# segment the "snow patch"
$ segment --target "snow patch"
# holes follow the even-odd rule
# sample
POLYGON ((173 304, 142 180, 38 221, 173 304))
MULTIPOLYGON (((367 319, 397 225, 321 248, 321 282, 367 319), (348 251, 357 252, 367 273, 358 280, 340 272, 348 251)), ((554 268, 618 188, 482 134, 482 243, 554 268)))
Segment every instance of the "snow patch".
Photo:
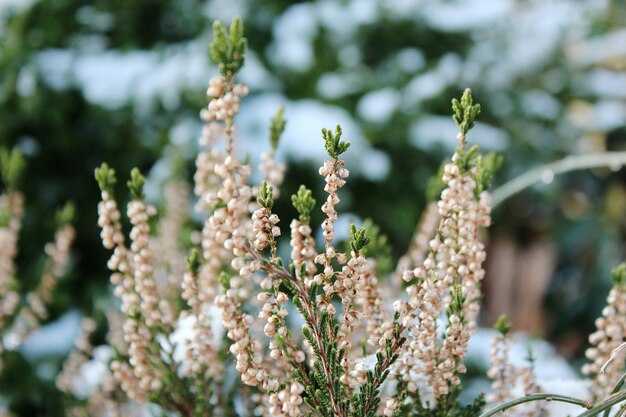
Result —
POLYGON ((447 2, 431 1, 423 7, 421 11, 427 23, 432 27, 443 31, 452 32, 460 32, 482 27, 490 24, 501 19, 512 12, 514 4, 513 0, 478 0, 466 1, 447 2))
POLYGON ((377 124, 383 124, 387 122, 396 111, 400 103, 400 95, 397 90, 390 88, 386 88, 374 91, 373 91, 366 94, 362 97, 357 105, 357 112, 360 117, 369 122, 377 124))
POLYGON ((24 342, 20 347, 20 351, 27 359, 32 361, 45 356, 52 355, 63 356, 70 352, 73 347, 74 340, 78 335, 81 324, 82 316, 77 310, 71 310, 53 322, 36 329, 24 342))
POLYGON ((260 153, 268 150, 268 133, 269 121, 281 104, 285 107, 286 128, 277 152, 277 158, 284 161, 288 156, 297 162, 312 161, 321 165, 322 161, 328 157, 324 148, 320 132, 322 128, 334 129, 337 124, 341 125, 344 138, 352 144, 346 156, 347 166, 352 173, 363 175, 373 180, 382 178, 387 174, 390 164, 386 155, 382 156, 379 151, 374 150, 364 137, 361 129, 347 111, 339 107, 325 104, 310 99, 291 101, 278 94, 267 93, 253 96, 242 102, 241 111, 237 121, 237 135, 241 148, 247 150, 245 156, 249 157, 254 166, 258 166, 260 153), (379 166, 371 166, 372 162, 379 166))
MULTIPOLYGON (((428 149, 436 145, 442 145, 448 150, 453 152, 459 142, 455 139, 458 132, 458 128, 451 117, 438 116, 434 115, 426 115, 414 123, 410 129, 410 142, 419 149, 428 149)), ((508 146, 510 139, 507 133, 500 129, 481 122, 476 122, 475 126, 468 135, 469 142, 473 144, 477 144, 485 150, 498 151, 504 150, 508 146)))
POLYGON ((314 17, 315 11, 313 5, 307 3, 294 5, 288 8, 274 23, 273 27, 274 41, 269 49, 269 55, 272 62, 289 70, 297 72, 303 72, 310 68, 313 63, 313 53, 312 42, 314 37, 317 33, 317 23, 314 17))

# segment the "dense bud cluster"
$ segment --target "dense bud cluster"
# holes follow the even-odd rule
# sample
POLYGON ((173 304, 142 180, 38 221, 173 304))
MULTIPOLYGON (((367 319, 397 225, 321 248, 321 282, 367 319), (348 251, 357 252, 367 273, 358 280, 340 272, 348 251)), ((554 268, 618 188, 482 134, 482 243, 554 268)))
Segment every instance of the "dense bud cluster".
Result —
POLYGON ((237 297, 237 290, 233 289, 228 289, 225 294, 221 294, 216 299, 216 306, 222 310, 223 323, 228 336, 233 342, 230 346, 229 350, 236 357, 236 371, 241 374, 242 382, 247 385, 255 386, 261 383, 267 383, 268 376, 266 371, 263 366, 263 359, 261 351, 261 343, 257 340, 252 340, 248 332, 249 328, 253 321, 253 317, 249 315, 240 313, 237 297))
MULTIPOLYGON (((25 294, 20 293, 21 287, 16 262, 19 238, 24 211, 24 195, 14 188, 21 173, 23 162, 21 153, 16 149, 10 152, 0 146, 0 159, 2 163, 0 177, 5 183, 6 188, 0 196, 0 374, 3 368, 3 354, 5 350, 16 350, 41 323, 48 318, 48 305, 52 302, 53 294, 59 280, 65 275, 70 259, 70 254, 75 235, 75 231, 71 223, 74 213, 73 205, 69 203, 57 213, 57 228, 53 241, 44 245, 45 262, 38 285, 35 289, 25 294)), ((0 413, 4 412, 0 406, 0 413)))
POLYGON ((607 304, 602 311, 602 317, 596 319, 596 331, 589 336, 590 346, 584 354, 591 362, 583 366, 582 370, 583 374, 593 377, 593 396, 599 399, 610 395, 614 386, 623 374, 624 365, 622 360, 613 360, 613 351, 619 348, 626 340, 626 288, 625 284, 626 274, 624 266, 615 269, 613 273, 614 285, 607 298, 607 304))
POLYGON ((239 112, 239 105, 241 98, 245 97, 249 92, 248 87, 243 84, 234 84, 221 76, 217 76, 210 81, 210 85, 206 95, 213 98, 208 107, 209 117, 214 120, 223 121, 233 117, 239 112))
POLYGON ((269 399, 270 407, 269 411, 272 416, 289 417, 297 417, 303 415, 299 407, 304 403, 301 396, 304 391, 304 386, 298 382, 293 382, 285 388, 281 390, 277 393, 271 394, 269 399))

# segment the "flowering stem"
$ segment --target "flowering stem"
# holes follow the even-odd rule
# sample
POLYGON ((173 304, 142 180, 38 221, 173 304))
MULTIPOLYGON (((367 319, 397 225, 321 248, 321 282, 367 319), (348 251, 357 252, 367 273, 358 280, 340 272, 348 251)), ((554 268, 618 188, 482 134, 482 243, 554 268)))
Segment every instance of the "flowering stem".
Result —
MULTIPOLYGON (((393 344, 391 348, 392 356, 386 356, 381 366, 380 375, 385 376, 387 371, 395 361, 397 357, 393 358, 399 351, 404 344, 405 340, 401 339, 394 338, 393 344)), ((373 401, 375 397, 371 396, 366 399, 366 402, 363 408, 363 415, 368 416, 375 403, 373 401)), ((371 384, 373 393, 377 391, 380 387, 384 381, 384 378, 380 378, 375 375, 373 379, 371 384)), ((402 325, 400 328, 400 333, 405 330, 402 325)))
MULTIPOLYGON (((280 267, 271 263, 264 264, 262 261, 262 269, 266 270, 267 272, 291 281, 295 285, 298 290, 299 295, 303 301, 303 307, 307 309, 307 314, 310 318, 310 323, 313 335, 318 345, 318 348, 321 353, 320 358, 327 381, 327 386, 329 390, 330 400, 333 406, 335 416, 341 417, 344 416, 341 409, 337 395, 334 388, 334 382, 330 372, 330 368, 328 360, 322 352, 325 352, 324 343, 319 323, 318 311, 313 307, 308 293, 301 282, 290 274, 284 267, 280 267)), ((255 250, 250 247, 250 252, 256 259, 261 259, 261 255, 255 250)))
POLYGON ((510 197, 538 182, 547 176, 551 177, 555 175, 577 170, 604 167, 618 168, 622 166, 626 165, 626 152, 609 152, 585 155, 572 155, 565 158, 542 166, 529 171, 519 176, 499 187, 492 192, 492 206, 494 208, 510 197))
MULTIPOLYGON (((587 409, 591 409, 592 405, 591 403, 571 397, 561 395, 541 393, 539 394, 532 394, 524 396, 502 404, 480 415, 479 417, 489 417, 494 416, 500 412, 507 409, 512 408, 523 403, 542 400, 562 402, 567 403, 574 404, 587 409)), ((582 413, 579 417, 583 417, 582 413)), ((589 414, 590 416, 595 414, 589 414)))

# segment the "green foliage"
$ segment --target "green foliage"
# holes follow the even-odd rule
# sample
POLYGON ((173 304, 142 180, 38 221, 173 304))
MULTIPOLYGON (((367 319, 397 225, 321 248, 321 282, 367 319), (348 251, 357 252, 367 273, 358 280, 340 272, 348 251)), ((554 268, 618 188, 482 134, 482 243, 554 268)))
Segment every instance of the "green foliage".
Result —
POLYGON ((55 217, 57 225, 61 226, 72 223, 75 218, 76 211, 75 204, 69 200, 63 207, 56 212, 55 217))
POLYGON ((505 336, 509 333, 511 329, 511 325, 508 320, 506 315, 502 313, 494 325, 494 329, 504 336, 505 336))
POLYGON ((448 311, 448 316, 457 315, 462 320, 464 319, 463 314, 463 306, 465 302, 466 297, 463 293, 462 285, 458 285, 451 291, 451 295, 452 299, 449 306, 448 311))
POLYGON ((286 121, 284 117, 284 107, 280 106, 277 111, 276 115, 271 119, 270 128, 270 142, 273 150, 277 149, 279 142, 281 136, 284 131, 286 125, 286 121))
POLYGON ((481 110, 480 104, 473 104, 473 100, 471 91, 468 87, 464 92, 460 101, 456 99, 452 99, 453 118, 461 130, 463 136, 463 140, 468 131, 474 127, 475 118, 480 114, 481 110))
POLYGON ((389 244, 387 236, 382 233, 379 226, 374 223, 372 219, 366 219, 363 224, 365 230, 365 234, 370 240, 368 245, 361 250, 362 254, 365 256, 375 258, 377 264, 376 268, 378 277, 385 277, 393 268, 393 261, 391 247, 389 244))
POLYGON ((257 200, 261 206, 269 210, 271 210, 273 206, 274 202, 273 197, 273 188, 270 184, 269 186, 265 180, 260 184, 259 191, 259 196, 257 200))
POLYGON ((226 291, 227 290, 230 288, 230 276, 225 272, 221 272, 219 276, 218 277, 218 281, 226 291))
POLYGON ((457 148, 458 159, 456 161, 457 165, 461 171, 461 173, 465 173, 471 169, 471 168, 475 167, 480 157, 478 145, 473 145, 468 149, 466 150, 462 147, 457 148))
POLYGON ((477 184, 477 192, 479 193, 492 187, 491 186, 492 180, 495 174, 501 167, 504 159, 503 155, 493 152, 487 153, 489 154, 479 156, 476 162, 477 174, 476 178, 477 184))
POLYGON ((612 278, 615 285, 619 287, 623 287, 626 283, 626 262, 623 262, 620 264, 612 270, 612 278))
MULTIPOLYGON (((312 368, 306 370, 306 375, 299 370, 295 373, 301 382, 305 376, 312 383, 304 384, 306 396, 302 399, 321 417, 336 417, 335 406, 341 410, 340 415, 346 415, 349 407, 349 395, 347 389, 341 382, 344 371, 341 363, 346 353, 345 348, 340 348, 338 335, 340 326, 326 311, 322 311, 319 318, 314 319, 303 305, 306 301, 296 294, 293 299, 294 305, 301 315, 305 323, 302 327, 302 334, 311 347, 315 358, 312 368)), ((315 296, 309 297, 313 305, 313 311, 317 311, 315 304, 315 296)), ((310 290, 315 292, 316 287, 310 290)))
POLYGON ((4 207, 0 207, 0 228, 4 228, 8 226, 9 223, 11 218, 11 212, 8 208, 4 207))
POLYGON ((358 254, 365 246, 367 246, 371 239, 366 234, 365 228, 361 228, 357 229, 355 225, 351 223, 350 228, 350 234, 349 239, 351 250, 358 254))
POLYGON ((22 154, 16 146, 10 151, 4 147, 0 147, 0 177, 7 188, 12 189, 18 188, 17 187, 25 166, 25 160, 22 154))
POLYGON ((95 169, 95 178, 98 183, 99 187, 101 191, 111 193, 113 192, 113 188, 117 181, 114 169, 110 168, 106 163, 102 163, 100 167, 95 169))
MULTIPOLYGON (((401 336, 402 331, 399 323, 400 315, 397 311, 393 318, 394 329, 393 338, 385 340, 384 348, 376 352, 376 363, 373 370, 366 373, 367 382, 359 387, 359 391, 354 394, 351 403, 351 416, 358 417, 364 416, 371 417, 375 417, 380 401, 380 388, 390 373, 390 368, 399 357, 398 349, 406 342, 406 338, 401 336)), ((397 393, 399 399, 403 399, 405 394, 403 389, 400 386, 397 393)))
POLYGON ((197 248, 191 250, 191 254, 186 258, 186 262, 188 271, 195 275, 197 274, 202 264, 202 258, 200 252, 197 248))
POLYGON ((322 129, 322 135, 325 142, 325 147, 330 157, 337 160, 342 153, 346 152, 350 145, 350 143, 345 141, 341 141, 342 130, 340 126, 341 125, 337 125, 334 133, 329 129, 322 129))
POLYGON ((311 213, 315 205, 315 200, 312 196, 312 191, 308 189, 303 185, 301 185, 298 190, 298 192, 291 197, 292 203, 294 207, 299 214, 299 221, 302 223, 309 223, 311 213))
POLYGON ((140 200, 144 198, 144 193, 143 189, 145 182, 145 178, 142 174, 139 169, 135 167, 132 169, 130 174, 131 176, 129 181, 127 181, 127 185, 132 195, 133 199, 140 200))
POLYGON ((232 22, 228 31, 220 21, 216 21, 213 25, 214 40, 210 45, 210 53, 212 58, 218 65, 220 71, 224 77, 231 77, 240 70, 245 61, 245 54, 247 47, 247 40, 244 36, 244 30, 242 21, 239 17, 235 17, 232 22))

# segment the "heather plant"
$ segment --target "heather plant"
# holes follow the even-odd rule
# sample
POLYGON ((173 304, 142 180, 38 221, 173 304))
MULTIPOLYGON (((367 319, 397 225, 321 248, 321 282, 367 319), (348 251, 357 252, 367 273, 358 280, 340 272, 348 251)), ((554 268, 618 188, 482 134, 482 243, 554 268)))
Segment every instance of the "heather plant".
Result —
MULTIPOLYGON (((197 199, 196 210, 205 216, 201 232, 195 236, 182 273, 181 223, 185 216, 173 211, 187 200, 185 191, 168 203, 157 234, 151 231, 157 209, 146 202, 144 191, 145 177, 134 168, 127 183, 132 199, 125 210, 132 227, 128 244, 122 226, 122 215, 114 194, 117 177, 115 171, 104 163, 94 172, 103 197, 98 210, 103 246, 113 251, 108 264, 123 318, 110 316, 109 340, 114 350, 106 360, 112 371, 104 387, 88 393, 85 408, 75 407, 73 412, 91 415, 118 413, 150 403, 184 416, 239 415, 306 416, 478 416, 486 403, 482 395, 469 404, 460 403, 468 342, 477 329, 486 254, 480 231, 491 224, 489 184, 502 159, 495 155, 482 155, 476 145, 470 145, 468 136, 480 111, 469 90, 452 103, 453 118, 459 128, 456 150, 430 188, 434 201, 426 211, 411 248, 391 275, 404 280, 384 279, 380 271, 390 272, 384 241, 372 224, 362 227, 351 225, 345 249, 335 237, 341 189, 348 183, 349 169, 343 155, 350 150, 341 128, 322 129, 322 142, 329 156, 318 170, 326 185, 320 239, 316 239, 311 214, 316 207, 311 190, 303 186, 290 198, 298 216, 290 222, 290 261, 281 258, 281 219, 274 209, 286 168, 274 158, 286 121, 281 107, 269 126, 270 151, 262 156, 262 183, 251 186, 252 166, 237 155, 236 116, 249 89, 235 78, 245 61, 246 42, 241 21, 235 18, 228 29, 217 21, 210 51, 221 72, 209 82, 209 105, 199 114, 204 122, 193 188, 197 199)), ((518 372, 507 363, 508 326, 503 318, 497 326, 502 336, 494 341, 493 391, 487 416, 536 399, 566 401, 599 412, 624 399, 621 392, 605 400, 606 388, 601 388, 597 403, 539 392, 531 360, 528 368, 518 372), (511 400, 510 386, 520 379, 525 398, 511 400)), ((98 356, 84 334, 77 343, 82 352, 69 361, 59 385, 73 395, 71 372, 98 356)), ((618 338, 608 313, 594 340, 598 353, 590 353, 596 367, 598 357, 606 358, 618 338), (609 336, 612 343, 600 341, 609 336)), ((598 386, 606 387, 618 372, 605 379, 597 376, 598 386)), ((528 415, 542 413, 539 405, 528 415)), ((85 331, 94 327, 87 321, 85 331)))
POLYGON ((17 276, 17 268, 15 262, 19 246, 19 237, 24 211, 24 197, 19 188, 25 166, 25 159, 17 148, 10 150, 3 147, 0 150, 0 176, 5 188, 0 197, 0 373, 3 365, 2 353, 6 350, 15 350, 49 315, 48 306, 52 301, 53 295, 58 282, 65 274, 69 263, 71 247, 76 233, 71 223, 74 216, 74 206, 69 202, 55 214, 57 227, 53 241, 45 245, 44 250, 46 258, 38 285, 35 289, 25 292, 22 284, 17 276))

